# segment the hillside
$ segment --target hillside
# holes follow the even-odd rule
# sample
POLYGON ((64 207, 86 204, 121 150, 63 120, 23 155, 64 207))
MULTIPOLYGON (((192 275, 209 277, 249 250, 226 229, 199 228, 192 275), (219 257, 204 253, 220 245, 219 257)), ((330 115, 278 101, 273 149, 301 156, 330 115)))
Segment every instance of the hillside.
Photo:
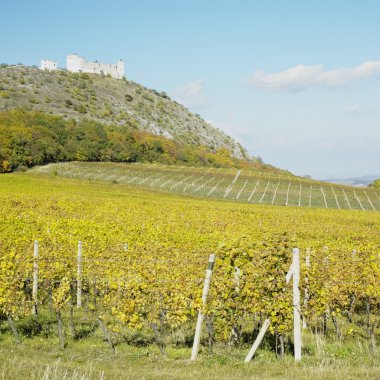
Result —
POLYGON ((179 165, 221 168, 248 168, 252 170, 276 173, 288 173, 258 160, 252 160, 237 158, 226 148, 212 149, 203 145, 187 144, 145 131, 140 131, 132 126, 123 124, 105 124, 92 120, 83 119, 79 121, 45 113, 41 111, 30 111, 23 109, 17 108, 12 110, 0 112, 0 173, 26 169, 34 166, 60 162, 75 161, 144 163, 158 163, 170 165, 179 165))
POLYGON ((132 81, 115 79, 98 75, 70 73, 64 70, 51 72, 40 70, 34 67, 1 65, 0 70, 0 112, 20 107, 32 110, 37 110, 78 120, 87 119, 109 124, 125 125, 136 130, 149 132, 166 137, 185 144, 204 145, 212 150, 221 147, 225 147, 237 158, 247 158, 247 152, 241 145, 228 136, 168 97, 166 93, 149 89, 132 81))
POLYGON ((278 206, 292 206, 310 208, 340 209, 370 211, 380 211, 380 190, 373 188, 360 188, 326 183, 294 176, 284 172, 260 172, 249 168, 237 169, 183 167, 145 164, 102 163, 71 162, 69 163, 52 164, 34 168, 31 172, 43 174, 119 184, 125 184, 153 190, 157 192, 166 192, 209 199, 218 199, 244 203, 278 206))

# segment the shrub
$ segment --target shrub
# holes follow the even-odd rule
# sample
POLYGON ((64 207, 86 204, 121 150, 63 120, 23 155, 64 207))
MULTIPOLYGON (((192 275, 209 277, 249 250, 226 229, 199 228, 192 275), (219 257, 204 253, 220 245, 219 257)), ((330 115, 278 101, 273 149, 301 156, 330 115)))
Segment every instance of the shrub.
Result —
POLYGON ((148 100, 150 102, 154 102, 154 98, 150 95, 146 93, 141 96, 146 100, 148 100))
POLYGON ((19 165, 15 171, 22 172, 24 172, 28 169, 27 166, 20 164, 22 165, 19 165))
POLYGON ((10 162, 6 160, 5 160, 1 163, 0 168, 0 172, 4 173, 9 172, 13 171, 12 170, 12 168, 10 162))
POLYGON ((102 118, 106 118, 112 116, 113 113, 112 110, 108 109, 103 110, 100 114, 101 119, 102 118))
POLYGON ((81 105, 77 105, 74 107, 75 111, 79 112, 80 113, 86 113, 87 111, 87 109, 85 105, 83 104, 79 104, 81 105))
POLYGON ((370 185, 372 187, 376 188, 380 188, 380 179, 377 179, 373 181, 370 185))

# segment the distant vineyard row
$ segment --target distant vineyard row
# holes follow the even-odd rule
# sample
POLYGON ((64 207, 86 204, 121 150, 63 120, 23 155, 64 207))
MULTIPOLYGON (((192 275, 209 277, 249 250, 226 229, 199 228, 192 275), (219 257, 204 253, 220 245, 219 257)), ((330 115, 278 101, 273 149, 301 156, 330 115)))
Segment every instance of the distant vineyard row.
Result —
POLYGON ((317 207, 321 208, 380 211, 380 190, 368 188, 356 188, 319 182, 310 180, 265 173, 261 174, 247 170, 219 170, 203 168, 173 167, 167 167, 155 165, 135 165, 104 163, 91 163, 74 162, 61 164, 52 164, 34 169, 40 173, 49 173, 67 177, 94 180, 133 185, 180 194, 258 204, 285 206, 317 207))

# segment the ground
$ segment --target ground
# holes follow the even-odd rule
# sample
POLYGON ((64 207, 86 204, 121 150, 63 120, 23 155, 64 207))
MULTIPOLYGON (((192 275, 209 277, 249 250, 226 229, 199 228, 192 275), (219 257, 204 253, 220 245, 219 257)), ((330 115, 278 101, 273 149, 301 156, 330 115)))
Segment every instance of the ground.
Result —
MULTIPOLYGON (((196 362, 190 362, 191 348, 168 348, 168 358, 162 357, 156 346, 136 347, 125 344, 118 345, 116 355, 112 354, 106 344, 96 337, 69 343, 65 350, 60 350, 57 338, 43 339, 39 337, 24 340, 20 345, 15 345, 10 335, 3 335, 0 342, 0 353, 2 360, 0 372, 0 379, 29 379, 84 379, 88 380, 103 379, 206 379, 210 380, 229 379, 354 379, 380 379, 379 355, 371 357, 366 346, 358 341, 343 345, 338 342, 331 342, 324 345, 323 355, 304 356, 301 363, 295 363, 292 355, 286 355, 283 360, 277 360, 274 353, 266 349, 259 350, 258 355, 248 364, 242 363, 249 347, 239 348, 216 347, 212 356, 203 351, 196 362)), ((313 348, 313 344, 310 340, 308 348, 313 348)))

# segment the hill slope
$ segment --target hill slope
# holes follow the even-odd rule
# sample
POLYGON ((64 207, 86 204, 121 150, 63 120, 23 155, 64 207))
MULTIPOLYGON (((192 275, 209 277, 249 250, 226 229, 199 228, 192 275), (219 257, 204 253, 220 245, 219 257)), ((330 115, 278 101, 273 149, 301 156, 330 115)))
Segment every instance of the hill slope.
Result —
POLYGON ((101 122, 107 124, 115 124, 126 125, 136 129, 164 136, 186 144, 204 145, 212 149, 225 146, 235 157, 242 158, 247 157, 247 152, 241 145, 178 103, 172 100, 164 93, 149 89, 131 81, 115 79, 98 75, 70 73, 66 71, 56 71, 50 72, 20 65, 0 67, 0 112, 21 107, 29 109, 38 110, 79 120, 84 118, 101 122))
POLYGON ((336 185, 293 176, 284 172, 261 172, 247 168, 239 170, 235 168, 228 169, 204 168, 138 164, 69 162, 36 167, 32 171, 36 173, 54 175, 137 186, 153 190, 212 199, 221 199, 238 202, 279 206, 316 207, 320 208, 376 211, 380 211, 380 191, 373 188, 356 188, 348 186, 336 185))
POLYGON ((258 160, 253 161, 232 156, 230 151, 226 148, 211 149, 203 145, 185 144, 159 135, 137 130, 130 125, 120 124, 103 124, 93 120, 84 119, 79 121, 72 119, 66 119, 62 116, 48 114, 41 111, 29 111, 21 108, 0 112, 0 173, 27 169, 25 168, 56 162, 79 161, 104 162, 144 162, 192 166, 249 168, 253 170, 277 173, 288 173, 258 160))

